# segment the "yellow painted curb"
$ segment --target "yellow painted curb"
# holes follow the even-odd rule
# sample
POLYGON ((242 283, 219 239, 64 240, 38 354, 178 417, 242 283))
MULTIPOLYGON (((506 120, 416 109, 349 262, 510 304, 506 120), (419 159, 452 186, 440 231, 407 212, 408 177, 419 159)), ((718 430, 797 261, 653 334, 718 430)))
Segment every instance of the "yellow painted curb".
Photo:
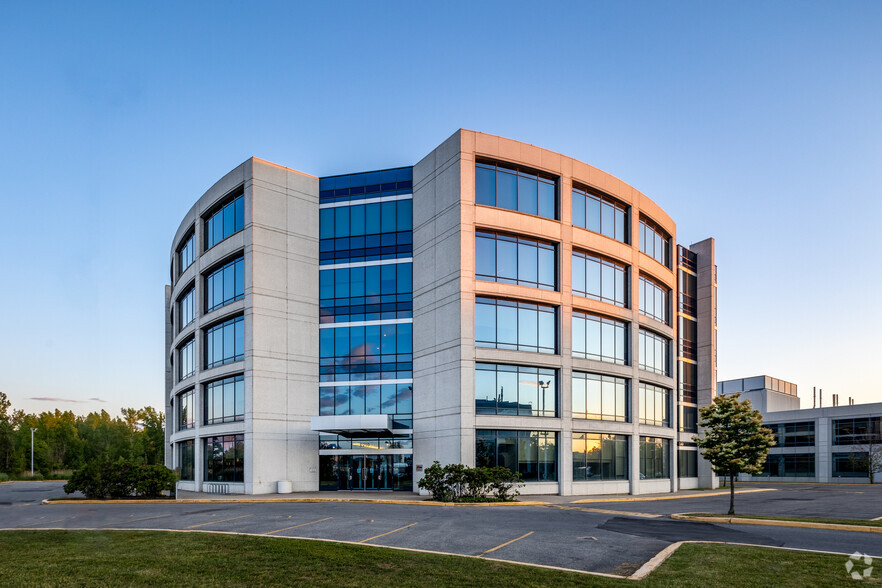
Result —
POLYGON ((732 517, 707 517, 689 516, 685 514, 670 514, 671 518, 679 520, 731 524, 739 524, 763 526, 788 527, 833 530, 869 533, 882 533, 882 527, 828 523, 822 523, 803 521, 793 521, 769 519, 756 519, 732 517))
POLYGON ((102 500, 50 499, 43 500, 41 504, 142 504, 146 503, 157 504, 195 503, 202 504, 253 503, 357 503, 437 506, 472 507, 536 506, 547 506, 551 503, 536 501, 509 502, 467 503, 457 503, 422 500, 351 499, 347 498, 274 498, 270 499, 248 498, 235 498, 231 499, 127 499, 123 500, 117 499, 102 500))
MULTIPOLYGON (((670 500, 719 496, 727 496, 731 494, 729 490, 721 492, 699 493, 684 495, 671 496, 667 495, 663 496, 611 498, 607 499, 587 499, 572 501, 571 504, 588 503, 619 502, 632 502, 653 501, 670 500)), ((760 492, 777 491, 777 489, 771 488, 764 488, 762 489, 756 489, 736 490, 735 494, 755 493, 760 492)))
POLYGON ((40 503, 44 505, 61 504, 154 504, 174 504, 176 501, 172 499, 127 499, 125 500, 119 499, 99 500, 91 499, 45 499, 40 503))

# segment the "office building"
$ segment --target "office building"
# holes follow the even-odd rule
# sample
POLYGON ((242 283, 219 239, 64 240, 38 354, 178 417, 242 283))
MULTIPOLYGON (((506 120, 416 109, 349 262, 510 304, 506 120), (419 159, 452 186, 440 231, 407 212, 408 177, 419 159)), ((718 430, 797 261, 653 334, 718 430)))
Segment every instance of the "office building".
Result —
POLYGON ((424 468, 432 464, 501 465, 521 472, 526 483, 522 494, 649 493, 715 485, 716 480, 694 446, 698 406, 710 403, 716 389, 716 271, 713 239, 678 246, 675 223, 658 204, 617 178, 572 158, 517 141, 461 129, 413 166, 320 178, 253 158, 228 173, 201 197, 184 218, 171 245, 171 283, 166 289, 167 465, 181 470, 181 489, 252 494, 326 489, 414 491, 424 468))
MULTIPOLYGON (((882 403, 838 405, 838 396, 835 405, 821 406, 822 400, 816 396, 817 407, 801 409, 796 385, 767 375, 718 382, 718 395, 739 393, 763 414, 764 425, 775 433, 776 445, 770 449, 762 474, 753 476, 741 475, 747 480, 794 482, 835 482, 864 483, 870 481, 870 455, 882 451, 882 403)), ((874 481, 881 481, 877 471, 874 481)), ((880 466, 882 461, 877 457, 876 461, 880 466)))

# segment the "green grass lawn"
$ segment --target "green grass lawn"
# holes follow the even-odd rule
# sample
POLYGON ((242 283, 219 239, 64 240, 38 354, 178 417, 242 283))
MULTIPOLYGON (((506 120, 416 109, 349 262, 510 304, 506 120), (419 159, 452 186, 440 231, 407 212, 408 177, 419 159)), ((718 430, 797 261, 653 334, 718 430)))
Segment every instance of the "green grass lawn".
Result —
MULTIPOLYGON (((467 558, 325 542, 221 534, 127 531, 27 531, 0 532, 0 582, 3 586, 66 585, 112 586, 264 586, 268 585, 419 587, 462 586, 500 587, 541 586, 689 586, 854 586, 854 581, 846 575, 843 556, 713 544, 691 544, 683 546, 652 575, 639 583, 602 577, 467 558)), ((863 585, 882 582, 873 579, 863 585)))
POLYGON ((820 523, 882 527, 882 520, 878 521, 873 520, 857 519, 822 518, 806 517, 798 517, 774 515, 762 515, 740 514, 730 515, 726 514, 704 513, 683 513, 687 516, 700 517, 746 518, 750 519, 775 520, 820 523))

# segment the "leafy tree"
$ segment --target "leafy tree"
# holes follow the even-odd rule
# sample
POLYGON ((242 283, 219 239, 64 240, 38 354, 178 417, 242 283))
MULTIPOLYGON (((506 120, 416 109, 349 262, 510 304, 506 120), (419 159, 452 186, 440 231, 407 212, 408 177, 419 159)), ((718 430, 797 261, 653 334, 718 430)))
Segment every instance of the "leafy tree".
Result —
POLYGON ((13 410, 6 394, 0 392, 0 473, 18 475, 30 471, 31 427, 37 429, 34 439, 34 467, 45 477, 58 470, 76 470, 93 461, 130 460, 139 464, 160 465, 164 460, 164 414, 151 407, 136 409, 123 409, 121 417, 112 417, 105 411, 78 416, 71 411, 52 410, 37 414, 28 414, 21 410, 13 410))
POLYGON ((8 472, 14 456, 15 444, 15 431, 11 417, 8 413, 11 403, 4 392, 0 392, 0 472, 8 472))
POLYGON ((699 427, 703 428, 704 436, 694 438, 703 455, 711 464, 716 472, 729 477, 730 485, 730 505, 728 514, 734 515, 734 498, 735 476, 740 473, 760 474, 769 449, 776 444, 771 430, 762 426, 762 415, 758 410, 753 409, 749 400, 739 401, 740 394, 715 396, 712 404, 699 409, 700 415, 699 427))

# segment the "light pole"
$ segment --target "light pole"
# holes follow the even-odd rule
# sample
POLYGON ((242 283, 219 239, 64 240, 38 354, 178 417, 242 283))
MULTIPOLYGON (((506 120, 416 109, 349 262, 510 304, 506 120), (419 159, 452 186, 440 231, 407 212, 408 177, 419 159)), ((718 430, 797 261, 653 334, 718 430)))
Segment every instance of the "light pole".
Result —
POLYGON ((545 410, 546 406, 545 397, 545 392, 551 382, 550 380, 544 381, 540 380, 539 385, 542 391, 541 408, 542 406, 543 417, 545 410))
POLYGON ((34 433, 38 428, 30 428, 31 434, 31 478, 35 477, 34 476, 34 433))

